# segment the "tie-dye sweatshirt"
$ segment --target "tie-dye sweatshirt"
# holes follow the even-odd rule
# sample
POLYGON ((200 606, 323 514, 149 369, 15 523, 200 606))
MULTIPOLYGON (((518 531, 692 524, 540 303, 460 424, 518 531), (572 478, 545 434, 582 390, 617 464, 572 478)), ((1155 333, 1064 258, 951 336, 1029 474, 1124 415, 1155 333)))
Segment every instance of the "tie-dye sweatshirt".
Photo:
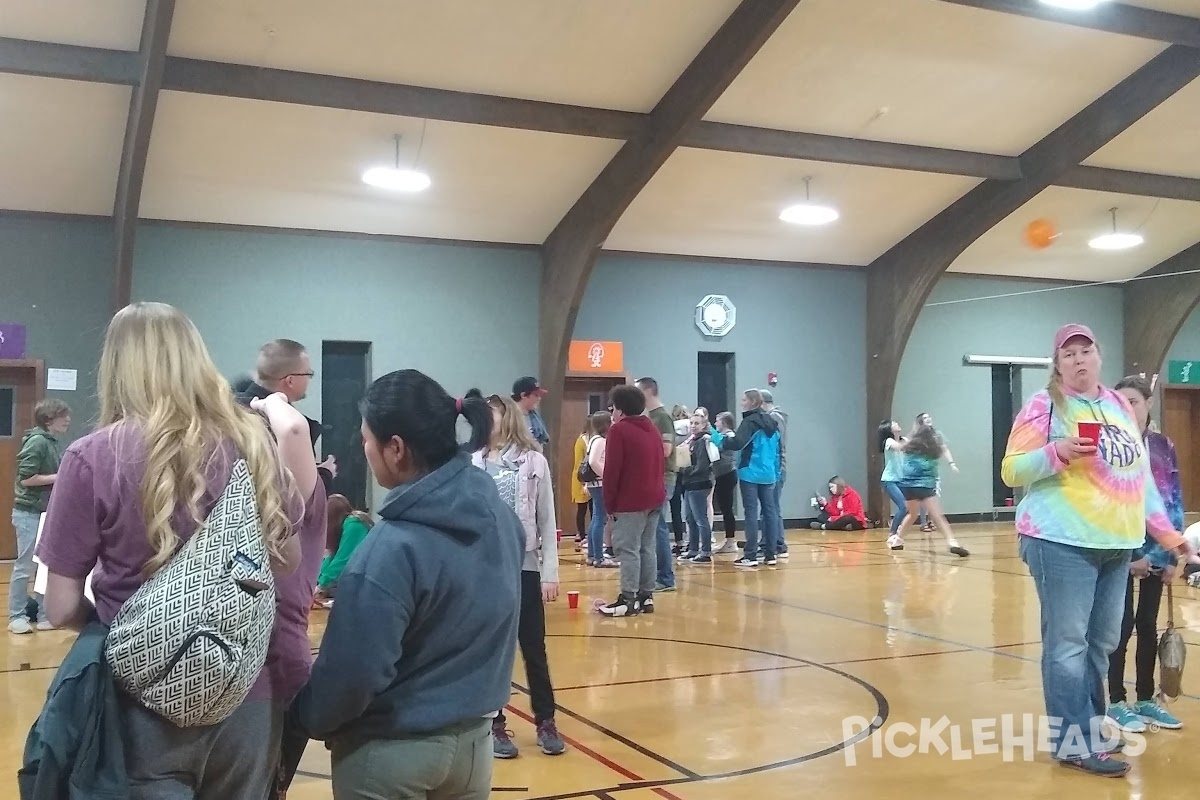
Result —
MULTIPOLYGON (((1172 441, 1163 434, 1148 430, 1143 437, 1148 450, 1152 473, 1155 484, 1164 502, 1168 519, 1176 530, 1184 531, 1184 514, 1182 492, 1176 449, 1172 441)), ((1134 553, 1134 558, 1147 557, 1154 566, 1161 567, 1175 563, 1177 559, 1163 548, 1152 536, 1146 535, 1144 547, 1134 553)))
POLYGON ((1002 479, 1011 487, 1027 487, 1027 491, 1016 512, 1016 527, 1020 534, 1084 548, 1137 550, 1145 544, 1147 532, 1168 551, 1184 542, 1169 516, 1151 471, 1151 462, 1127 400, 1120 394, 1104 387, 1095 401, 1066 391, 1065 403, 1052 408, 1048 392, 1039 392, 1022 409, 1012 427, 1002 467, 1002 479), (1053 443, 1078 434, 1078 422, 1101 422, 1102 430, 1097 453, 1066 463, 1059 458, 1053 443))

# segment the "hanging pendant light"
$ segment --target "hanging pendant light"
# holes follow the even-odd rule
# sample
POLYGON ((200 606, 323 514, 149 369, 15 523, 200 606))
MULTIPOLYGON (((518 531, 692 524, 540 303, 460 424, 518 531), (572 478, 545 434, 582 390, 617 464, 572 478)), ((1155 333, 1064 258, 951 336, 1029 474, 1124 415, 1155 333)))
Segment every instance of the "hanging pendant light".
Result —
POLYGON ((816 226, 829 224, 840 218, 839 212, 833 207, 810 203, 810 185, 811 177, 804 177, 806 191, 806 203, 796 204, 783 209, 779 216, 779 220, 792 224, 808 226, 816 226))
MULTIPOLYGON (((372 186, 392 191, 411 193, 423 191, 431 186, 431 179, 426 173, 413 169, 405 169, 400 167, 400 148, 401 134, 395 134, 395 167, 376 166, 366 170, 362 176, 363 182, 372 186)), ((422 146, 424 137, 424 129, 422 135, 422 146)), ((418 160, 420 152, 420 146, 418 152, 418 160)))
POLYGON ((1130 249, 1141 245, 1144 241, 1143 237, 1135 233, 1122 233, 1117 231, 1116 214, 1117 210, 1115 207, 1109 210, 1112 217, 1112 232, 1098 236, 1089 241, 1089 245, 1092 249, 1112 251, 1130 249))

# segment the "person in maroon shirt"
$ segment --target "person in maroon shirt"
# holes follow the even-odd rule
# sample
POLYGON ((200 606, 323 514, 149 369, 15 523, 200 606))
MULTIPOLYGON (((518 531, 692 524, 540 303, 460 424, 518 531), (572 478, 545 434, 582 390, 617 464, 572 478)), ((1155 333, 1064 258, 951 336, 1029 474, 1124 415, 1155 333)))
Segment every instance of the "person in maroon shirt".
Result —
POLYGON ((665 463, 661 432, 645 414, 646 397, 636 386, 624 385, 613 388, 610 397, 613 408, 613 423, 607 434, 602 492, 605 508, 613 520, 612 541, 615 554, 620 564, 620 594, 615 601, 599 609, 602 614, 615 617, 654 612, 653 594, 657 572, 656 530, 666 496, 664 477, 665 463))
POLYGON ((248 461, 276 578, 277 619, 264 668, 245 703, 219 725, 181 729, 124 695, 121 704, 124 753, 133 800, 185 797, 201 800, 267 796, 274 782, 283 707, 304 685, 311 667, 306 618, 324 546, 325 495, 312 455, 307 421, 281 394, 255 400, 250 411, 237 405, 228 383, 216 369, 194 325, 180 311, 161 303, 140 303, 126 307, 110 322, 99 366, 100 428, 71 445, 63 458, 36 554, 49 570, 45 602, 51 623, 79 630, 93 618, 109 626, 123 603, 192 536, 215 506, 239 457, 248 461), (90 574, 94 606, 85 595, 84 584, 90 574))

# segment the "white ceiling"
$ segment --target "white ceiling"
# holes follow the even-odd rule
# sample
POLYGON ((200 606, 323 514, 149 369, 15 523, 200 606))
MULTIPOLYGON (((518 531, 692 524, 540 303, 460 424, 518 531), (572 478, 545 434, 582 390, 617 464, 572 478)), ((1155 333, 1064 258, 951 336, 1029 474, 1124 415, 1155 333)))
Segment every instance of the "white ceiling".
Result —
POLYGON ((737 5, 737 0, 472 0, 356 0, 350 3, 308 0, 178 0, 169 52, 177 55, 531 99, 635 111, 649 111, 737 5))
POLYGON ((0 208, 84 214, 112 215, 131 89, 126 87, 0 74, 0 153, 0 208))
POLYGON ((0 0, 0 36, 30 40, 125 50, 138 50, 146 0, 0 0))
MULTIPOLYGON (((1200 79, 1197 79, 1144 117, 1085 162, 1091 165, 1177 176, 1200 178, 1200 79)), ((1199 8, 1200 0, 1193 0, 1199 8)))
POLYGON ((374 114, 167 92, 160 97, 143 192, 142 215, 151 218, 304 228, 502 242, 539 243, 620 146, 618 142, 545 133, 430 121, 418 165, 431 176, 433 187, 417 195, 395 195, 363 184, 360 173, 372 165, 394 166, 393 133, 403 133, 402 166, 413 166, 423 121, 374 114))
POLYGON ((672 155, 630 207, 606 241, 606 249, 859 265, 868 263, 978 183, 977 179, 811 162, 682 148, 672 155), (805 200, 804 176, 811 175, 811 201, 835 206, 840 211, 841 219, 826 227, 797 227, 777 219, 785 206, 805 200))
POLYGON ((1164 44, 929 0, 804 0, 714 106, 706 119, 757 126, 1014 155, 1019 154, 1163 50, 1164 44), (872 118, 884 107, 888 113, 872 122, 872 118))
POLYGON ((1200 203, 1126 196, 1056 187, 1050 187, 972 244, 955 262, 949 271, 959 272, 1092 281, 1121 280, 1130 278, 1172 256, 1200 240, 1200 203), (1117 229, 1122 232, 1138 231, 1146 240, 1143 246, 1124 251, 1095 251, 1088 246, 1088 241, 1096 235, 1112 232, 1112 219, 1108 210, 1117 207, 1117 229), (1024 234, 1027 224, 1036 219, 1049 219, 1061 234, 1050 247, 1040 250, 1027 246, 1024 234))
MULTIPOLYGON (((435 182, 428 192, 411 196, 386 194, 361 183, 363 168, 392 161, 392 133, 403 133, 403 160, 415 159, 423 125, 418 119, 167 92, 160 99, 142 200, 142 214, 150 218, 518 243, 541 243, 620 146, 621 142, 429 121, 420 160, 435 182)), ((1164 49, 1163 44, 931 0, 803 0, 706 117, 741 124, 1017 155, 1164 49)), ((315 0, 178 0, 169 50, 172 54, 583 105, 648 112, 736 6, 738 0, 453 0, 359 0, 341 5, 315 0)), ((676 152, 630 206, 605 244, 611 249, 750 259, 866 265, 978 183, 975 179, 685 149, 676 152), (838 206, 843 218, 826 228, 800 228, 778 221, 780 208, 803 197, 803 176, 813 175, 813 196, 838 206)), ((130 92, 118 87, 0 75, 0 208, 110 215, 130 92)), ((1121 205, 1131 221, 1148 215, 1155 201, 1052 188, 970 248, 953 267, 955 271, 1078 279, 1128 277, 1200 239, 1200 204, 1162 201, 1146 223, 1147 246, 1123 254, 1098 254, 1085 247, 1089 233, 1104 227, 1106 208, 1121 205), (1021 227, 1037 215, 1057 220, 1065 235, 1048 251, 1034 253, 1021 243, 1021 227)), ((145 0, 0 0, 0 36, 129 49, 137 48, 145 0)), ((1195 81, 1096 154, 1088 164, 1200 178, 1200 81, 1195 81)), ((1200 0, 1146 0, 1140 5, 1200 16, 1200 0)))

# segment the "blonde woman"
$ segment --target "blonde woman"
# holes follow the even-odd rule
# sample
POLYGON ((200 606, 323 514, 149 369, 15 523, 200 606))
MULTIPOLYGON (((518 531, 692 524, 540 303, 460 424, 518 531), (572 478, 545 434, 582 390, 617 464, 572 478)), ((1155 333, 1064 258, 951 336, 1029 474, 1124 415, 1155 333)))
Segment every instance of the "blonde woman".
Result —
POLYGON ((580 434, 575 441, 572 466, 574 466, 571 476, 571 488, 572 500, 576 507, 576 551, 580 550, 586 541, 588 532, 587 521, 587 515, 591 502, 588 488, 579 480, 578 469, 587 454, 588 442, 591 436, 591 425, 590 418, 586 418, 580 434))
POLYGON ((1020 555, 1031 573, 1040 605, 1042 649, 1041 672, 1047 714, 1060 722, 1050 729, 1052 756, 1062 764, 1097 776, 1125 776, 1131 764, 1113 756, 1119 743, 1104 736, 1105 705, 1103 680, 1112 654, 1119 644, 1132 554, 1145 545, 1147 533, 1167 554, 1191 557, 1192 550, 1170 517, 1154 479, 1150 456, 1128 399, 1101 384, 1101 347, 1089 327, 1071 323, 1057 330, 1052 346, 1053 364, 1049 386, 1029 400, 1014 421, 1000 472, 1006 485, 1028 489, 1015 513, 1020 555))
MULTIPOLYGON (((474 464, 494 479, 502 499, 518 514, 525 532, 526 547, 521 576, 521 599, 517 638, 525 665, 539 748, 547 755, 561 755, 566 747, 557 729, 554 717, 555 705, 546 649, 544 603, 557 600, 559 592, 558 557, 554 498, 548 463, 529 431, 522 409, 511 399, 494 395, 486 399, 493 412, 493 427, 489 447, 474 454, 474 464)), ((496 758, 509 759, 518 757, 519 751, 506 727, 505 713, 501 709, 492 723, 493 753, 496 758)), ((473 389, 467 396, 479 395, 473 389)))
POLYGON ((289 623, 288 604, 311 605, 312 589, 288 581, 309 569, 314 583, 323 544, 325 507, 304 417, 279 395, 255 402, 255 410, 267 418, 238 406, 228 383, 216 369, 194 325, 173 306, 141 302, 122 309, 108 326, 99 368, 100 421, 98 430, 72 444, 63 456, 37 554, 50 570, 45 600, 51 623, 79 630, 93 618, 109 626, 122 604, 196 532, 223 492, 236 460, 245 458, 253 478, 264 538, 276 570, 279 616, 265 668, 245 703, 226 721, 211 727, 179 728, 123 695, 121 706, 124 749, 131 798, 195 797, 201 800, 267 796, 274 778, 284 701, 304 683, 310 658, 306 632, 289 623), (91 574, 95 608, 84 596, 84 581, 91 574), (298 571, 304 541, 304 566, 298 571))

